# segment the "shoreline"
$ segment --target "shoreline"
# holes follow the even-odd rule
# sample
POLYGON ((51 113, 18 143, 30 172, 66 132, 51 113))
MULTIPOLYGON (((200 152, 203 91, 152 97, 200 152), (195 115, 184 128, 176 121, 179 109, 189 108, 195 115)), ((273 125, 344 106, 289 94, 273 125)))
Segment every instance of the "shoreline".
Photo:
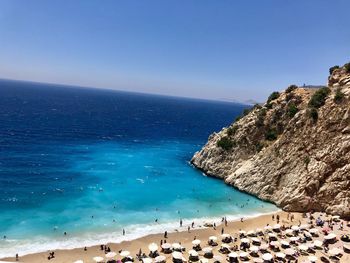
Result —
MULTIPOLYGON (((224 232, 233 235, 237 234, 239 230, 243 230, 247 231, 258 228, 262 228, 268 224, 272 225, 276 224, 276 220, 272 220, 272 214, 275 218, 278 214, 280 217, 280 224, 288 226, 294 224, 305 224, 307 219, 303 218, 301 213, 290 213, 282 211, 278 211, 276 212, 270 213, 246 219, 242 222, 240 220, 228 221, 227 227, 222 225, 224 224, 217 225, 216 230, 211 227, 209 228, 205 228, 191 229, 190 232, 185 231, 173 232, 168 231, 168 235, 167 242, 172 243, 179 242, 187 248, 192 247, 191 241, 195 238, 202 240, 202 247, 205 247, 209 236, 215 235, 219 237, 222 229, 224 226, 224 232), (294 221, 287 220, 288 214, 294 214, 294 221)), ((100 250, 100 245, 86 247, 88 248, 85 252, 83 247, 72 249, 54 250, 55 254, 55 258, 51 259, 50 262, 71 263, 77 260, 82 260, 85 262, 93 262, 92 258, 96 256, 105 256, 105 252, 100 250)), ((147 254, 149 252, 148 245, 153 242, 157 243, 159 246, 160 240, 164 240, 163 232, 156 234, 152 234, 129 241, 123 241, 119 243, 109 243, 105 244, 113 251, 117 252, 121 250, 126 250, 130 251, 130 255, 135 258, 140 249, 147 254)), ((36 253, 20 257, 18 261, 23 263, 32 262, 41 263, 48 262, 47 256, 48 258, 49 251, 36 253)), ((349 262, 345 260, 350 260, 350 254, 345 254, 340 262, 349 262)), ((0 259, 9 262, 16 262, 14 257, 0 259)), ((167 262, 171 262, 171 254, 167 256, 167 262)), ((187 229, 187 225, 182 227, 187 229)), ((314 216, 321 214, 323 213, 318 213, 314 216)), ((348 227, 346 230, 349 231, 348 227)))
MULTIPOLYGON (((135 240, 141 239, 151 235, 156 235, 163 234, 165 230, 169 233, 179 233, 187 231, 187 226, 194 222, 196 227, 192 230, 204 230, 208 228, 204 226, 205 222, 215 222, 218 226, 221 225, 221 217, 214 217, 204 217, 189 219, 183 219, 183 226, 180 230, 179 221, 173 221, 157 224, 148 225, 142 224, 136 224, 126 227, 126 235, 124 236, 115 231, 110 233, 91 233, 77 237, 78 236, 69 237, 66 239, 59 240, 55 239, 51 240, 48 237, 46 241, 44 238, 36 243, 31 243, 32 247, 34 244, 38 247, 49 243, 44 243, 45 241, 52 243, 46 247, 48 248, 36 249, 36 251, 29 251, 23 252, 26 249, 21 247, 17 250, 22 252, 18 252, 13 251, 13 253, 2 256, 0 256, 0 260, 13 257, 17 253, 22 257, 37 254, 45 253, 49 251, 60 250, 60 251, 71 250, 87 247, 93 247, 98 246, 101 244, 119 244, 125 242, 131 242, 135 240), (132 232, 127 231, 132 227, 132 232), (145 228, 149 228, 146 231, 145 228)), ((250 214, 238 214, 226 216, 228 222, 238 222, 242 217, 248 220, 268 215, 271 215, 283 211, 277 207, 275 211, 250 214)))

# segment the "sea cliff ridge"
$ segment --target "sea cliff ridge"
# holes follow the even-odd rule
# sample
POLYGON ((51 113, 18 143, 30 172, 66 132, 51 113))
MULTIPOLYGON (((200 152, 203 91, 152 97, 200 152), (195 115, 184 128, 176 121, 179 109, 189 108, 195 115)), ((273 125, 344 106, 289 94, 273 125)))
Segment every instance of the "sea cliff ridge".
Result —
POLYGON ((331 67, 327 86, 316 89, 291 85, 285 91, 272 93, 265 104, 252 107, 250 111, 245 111, 242 116, 229 126, 210 136, 205 146, 193 156, 191 163, 208 175, 223 179, 228 184, 260 198, 274 203, 286 211, 321 211, 346 217, 350 217, 350 92, 350 62, 341 67, 337 66, 331 67))

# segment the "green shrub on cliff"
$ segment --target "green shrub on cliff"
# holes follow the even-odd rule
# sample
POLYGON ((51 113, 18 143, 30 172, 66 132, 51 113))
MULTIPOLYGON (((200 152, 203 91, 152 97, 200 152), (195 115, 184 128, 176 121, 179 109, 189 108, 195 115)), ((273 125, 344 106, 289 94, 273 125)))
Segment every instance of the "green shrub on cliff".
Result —
POLYGON ((287 111, 289 117, 292 118, 295 116, 295 115, 299 110, 294 103, 290 103, 288 106, 287 111))
POLYGON ((226 137, 223 137, 219 140, 217 142, 217 146, 225 150, 230 150, 233 146, 234 148, 235 143, 229 139, 229 138, 225 136, 226 137))
POLYGON ((335 69, 339 69, 340 67, 337 65, 334 66, 329 69, 330 76, 334 71, 335 69))
POLYGON ((277 138, 277 132, 273 129, 268 129, 265 134, 265 139, 271 141, 276 140, 277 138))
POLYGON ((293 91, 298 88, 298 86, 293 84, 294 85, 291 85, 286 89, 286 93, 291 93, 293 91))
POLYGON ((334 98, 334 102, 339 103, 343 101, 345 95, 341 90, 340 88, 337 88, 334 98))
POLYGON ((308 104, 309 107, 312 108, 319 108, 324 105, 327 97, 330 92, 330 90, 328 87, 325 87, 318 89, 312 96, 308 104))
POLYGON ((347 62, 344 66, 345 69, 347 73, 350 73, 350 61, 348 64, 347 62))
POLYGON ((279 97, 280 93, 276 91, 270 94, 272 95, 269 96, 267 101, 268 103, 272 101, 277 99, 279 97))
POLYGON ((316 122, 318 119, 318 112, 316 108, 310 108, 308 112, 309 115, 313 120, 314 121, 316 122))
POLYGON ((234 125, 234 126, 228 128, 227 130, 227 134, 228 136, 232 136, 235 135, 235 134, 238 129, 238 125, 234 125))

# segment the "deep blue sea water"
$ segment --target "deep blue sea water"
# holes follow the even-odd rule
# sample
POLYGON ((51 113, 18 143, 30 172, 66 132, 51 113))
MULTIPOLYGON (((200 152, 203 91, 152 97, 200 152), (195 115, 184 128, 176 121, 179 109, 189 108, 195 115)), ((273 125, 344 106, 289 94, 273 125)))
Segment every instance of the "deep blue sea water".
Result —
POLYGON ((0 80, 0 235, 7 238, 0 240, 0 257, 22 254, 54 248, 68 248, 133 238, 150 233, 178 229, 178 222, 182 217, 185 226, 194 220, 199 224, 207 220, 224 216, 233 218, 275 211, 276 207, 271 204, 263 202, 225 185, 222 181, 206 177, 188 163, 194 152, 201 148, 211 133, 230 123, 247 106, 230 103, 178 98, 54 85, 0 80), (122 236, 123 227, 126 231, 126 236, 122 236))

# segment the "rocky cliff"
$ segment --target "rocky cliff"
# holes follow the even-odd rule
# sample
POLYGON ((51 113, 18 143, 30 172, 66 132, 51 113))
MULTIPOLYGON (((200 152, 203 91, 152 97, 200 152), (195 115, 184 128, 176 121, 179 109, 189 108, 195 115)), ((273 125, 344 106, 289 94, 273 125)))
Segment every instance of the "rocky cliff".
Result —
POLYGON ((226 183, 260 198, 274 203, 286 211, 322 211, 343 216, 350 217, 350 63, 340 67, 336 66, 331 68, 327 87, 316 89, 305 88, 292 85, 282 92, 274 92, 263 106, 258 104, 228 127, 210 136, 206 145, 192 157, 192 164, 209 175, 223 179, 226 183))

